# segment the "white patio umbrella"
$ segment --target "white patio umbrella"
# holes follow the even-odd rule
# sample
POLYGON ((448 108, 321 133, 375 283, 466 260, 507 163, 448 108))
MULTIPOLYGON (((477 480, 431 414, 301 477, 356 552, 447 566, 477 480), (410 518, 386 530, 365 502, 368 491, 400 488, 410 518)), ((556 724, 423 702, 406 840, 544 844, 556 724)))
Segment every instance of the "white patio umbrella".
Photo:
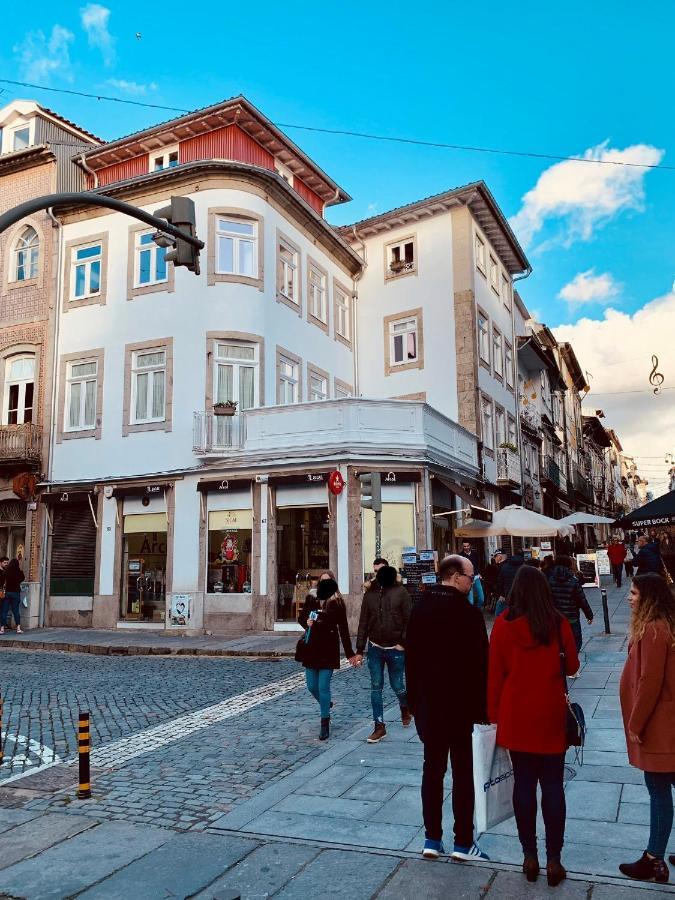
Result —
POLYGON ((559 520, 562 523, 573 525, 612 524, 615 520, 611 518, 601 516, 585 512, 577 511, 559 520))
POLYGON ((480 537, 494 535, 503 535, 525 537, 535 537, 564 536, 574 533, 574 526, 561 520, 556 520, 520 506, 511 505, 493 513, 493 519, 491 523, 474 521, 457 530, 455 534, 460 537, 480 537))

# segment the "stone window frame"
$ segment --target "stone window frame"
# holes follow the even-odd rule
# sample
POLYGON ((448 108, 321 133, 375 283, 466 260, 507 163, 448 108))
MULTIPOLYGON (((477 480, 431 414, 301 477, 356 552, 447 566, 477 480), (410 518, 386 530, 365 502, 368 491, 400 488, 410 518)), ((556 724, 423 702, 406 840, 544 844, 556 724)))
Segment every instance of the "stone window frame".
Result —
POLYGON ((354 320, 354 300, 352 290, 347 288, 344 283, 334 277, 332 285, 333 291, 333 320, 334 318, 333 332, 334 340, 353 350, 354 320), (336 293, 338 291, 346 296, 347 300, 347 315, 349 326, 349 339, 338 332, 338 305, 336 299, 336 293))
POLYGON ((154 231, 146 225, 129 225, 128 235, 127 278, 127 300, 131 302, 135 297, 152 293, 163 292, 170 293, 175 291, 175 265, 170 262, 166 263, 167 269, 167 277, 166 281, 145 285, 136 286, 135 282, 136 268, 136 238, 139 233, 154 231))
POLYGON ((484 452, 491 458, 494 458, 495 448, 494 450, 495 438, 495 422, 494 403, 492 397, 480 391, 480 402, 481 406, 480 413, 480 422, 481 438, 483 445, 484 452), (485 443, 485 439, 483 415, 484 404, 488 404, 492 411, 492 436, 491 434, 492 447, 485 443))
POLYGON ((417 243, 417 233, 413 232, 400 238, 395 239, 385 242, 383 246, 384 258, 384 282, 387 283, 404 277, 415 276, 419 274, 417 243), (413 268, 408 271, 404 271, 397 273, 391 272, 389 266, 389 248, 410 242, 413 244, 413 268))
POLYGON ((173 337, 165 337, 152 340, 126 344, 124 350, 124 384, 123 403, 122 436, 126 437, 135 433, 153 431, 172 432, 173 371, 173 337), (131 423, 132 373, 133 353, 148 350, 162 350, 166 353, 165 362, 166 370, 165 383, 165 419, 159 422, 131 423))
POLYGON ((504 344, 505 338, 501 329, 492 322, 490 332, 492 365, 493 377, 502 384, 504 381, 504 344), (499 353, 496 352, 495 341, 495 335, 500 338, 500 344, 499 353), (498 359, 501 364, 501 374, 499 371, 496 364, 498 359))
POLYGON ((331 379, 329 373, 316 365, 308 361, 306 365, 307 371, 306 379, 307 391, 307 402, 319 402, 321 401, 312 400, 310 396, 310 381, 312 376, 320 378, 324 380, 326 385, 326 400, 331 399, 331 379))
POLYGON ((302 261, 302 253, 299 245, 277 227, 276 232, 275 255, 275 292, 277 302, 286 306, 302 318, 303 312, 303 307, 302 303, 303 295, 302 261), (297 302, 295 302, 282 293, 279 282, 279 260, 280 252, 279 245, 282 243, 286 244, 297 256, 296 280, 297 302))
POLYGON ((487 280, 486 261, 486 255, 487 245, 484 237, 476 231, 474 231, 474 250, 475 264, 477 269, 487 280), (483 249, 483 259, 482 264, 479 258, 478 247, 479 243, 483 249))
POLYGON ((334 376, 333 383, 333 399, 342 399, 337 396, 339 390, 347 394, 349 398, 353 398, 354 394, 353 386, 342 380, 334 376))
POLYGON ((489 283, 492 291, 499 297, 500 295, 500 275, 501 271, 497 255, 491 251, 489 253, 489 270, 490 268, 489 283), (493 282, 492 275, 493 271, 496 272, 496 286, 493 282))
POLYGON ((314 325, 328 335, 331 310, 329 287, 329 278, 327 270, 312 257, 308 255, 306 259, 306 289, 307 293, 306 304, 306 318, 308 322, 314 325), (323 276, 325 285, 325 293, 326 321, 325 322, 311 314, 311 274, 312 268, 316 269, 323 276))
POLYGON ((512 343, 504 338, 504 383, 507 389, 513 394, 515 394, 514 357, 514 349, 512 343), (511 353, 511 362, 510 366, 508 365, 507 354, 507 348, 511 353), (509 372, 511 376, 509 381, 509 372))
POLYGON ((391 399, 397 400, 406 401, 421 401, 426 403, 427 399, 427 395, 426 391, 421 391, 402 395, 397 395, 391 399))
POLYGON ((501 271, 501 278, 500 283, 502 294, 502 302, 505 308, 510 312, 512 308, 512 284, 507 274, 503 271, 501 271), (503 296, 504 285, 506 285, 506 297, 503 296))
POLYGON ((410 310, 406 310, 383 317, 384 355, 384 371, 385 377, 399 372, 416 369, 424 370, 423 307, 418 307, 410 310), (391 364, 391 350, 390 327, 393 323, 414 317, 417 321, 417 360, 407 363, 391 364))
POLYGON ((506 413, 506 440, 516 446, 518 445, 518 435, 517 424, 515 416, 507 410, 506 413), (514 440, 511 442, 511 426, 513 426, 513 434, 514 440))
POLYGON ((207 285, 211 286, 220 283, 238 283, 254 287, 260 291, 264 291, 264 217, 260 214, 248 209, 237 207, 218 206, 219 207, 208 207, 207 249, 207 285), (216 235, 217 229, 216 220, 220 217, 230 217, 236 219, 251 221, 257 223, 257 277, 235 274, 216 273, 216 235))
POLYGON ((490 316, 481 306, 477 306, 476 319, 477 352, 479 364, 489 372, 492 373, 492 324, 490 316), (481 347, 481 338, 480 319, 481 315, 486 320, 487 328, 488 359, 483 359, 481 347))
POLYGON ((100 440, 102 436, 102 425, 105 348, 99 348, 91 351, 80 351, 61 355, 59 359, 59 379, 57 401, 57 418, 56 443, 61 443, 66 440, 94 438, 96 440, 100 440), (68 365, 75 362, 84 362, 96 359, 97 363, 96 421, 95 428, 71 431, 65 430, 65 411, 67 372, 68 365))
POLYGON ((109 231, 67 241, 64 248, 64 268, 63 273, 64 285, 62 309, 64 313, 79 308, 94 305, 104 306, 107 302, 107 284, 109 237, 109 231), (73 252, 79 248, 83 248, 96 243, 101 243, 101 271, 100 290, 98 294, 79 299, 73 299, 71 295, 72 283, 71 275, 73 266, 73 252))
POLYGON ((507 413, 505 408, 495 400, 493 403, 493 425, 495 450, 499 448, 500 444, 505 442, 508 440, 507 431, 507 413), (501 441, 499 440, 499 436, 497 424, 497 419, 500 412, 503 418, 503 437, 501 441))
POLYGON ((4 258, 2 276, 2 294, 6 295, 10 291, 36 286, 42 290, 44 283, 44 274, 47 251, 47 242, 44 231, 40 223, 32 217, 26 217, 5 234, 4 249, 0 255, 4 258), (16 242, 26 226, 34 229, 38 236, 38 273, 35 278, 19 281, 14 279, 12 270, 14 265, 16 242))
POLYGON ((258 389, 259 407, 265 407, 265 340, 263 336, 252 333, 229 331, 207 331, 206 336, 206 383, 205 410, 208 414, 213 412, 214 396, 214 344, 219 343, 233 342, 257 345, 258 389))
POLYGON ((294 353, 277 344, 275 358, 275 396, 277 405, 282 405, 280 386, 280 366, 281 358, 285 358, 298 367, 298 395, 296 403, 303 403, 303 361, 301 357, 294 353))
POLYGON ((21 341, 4 347, 0 351, 0 428, 11 428, 16 426, 2 424, 4 418, 7 411, 5 407, 5 384, 7 364, 11 358, 18 356, 33 356, 35 369, 34 374, 34 384, 32 425, 38 426, 41 422, 43 401, 40 379, 41 371, 42 342, 21 341))

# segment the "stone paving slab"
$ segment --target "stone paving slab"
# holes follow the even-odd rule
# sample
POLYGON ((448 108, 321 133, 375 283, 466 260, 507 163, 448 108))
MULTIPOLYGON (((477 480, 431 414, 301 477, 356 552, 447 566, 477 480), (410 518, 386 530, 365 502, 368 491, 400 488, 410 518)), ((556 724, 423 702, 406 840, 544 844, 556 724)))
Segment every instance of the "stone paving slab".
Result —
POLYGON ((206 888, 194 896, 202 900, 217 900, 231 892, 237 892, 242 900, 259 900, 273 895, 289 882, 322 852, 317 848, 295 844, 269 843, 259 847, 214 881, 206 888))
POLYGON ((413 825, 373 823, 329 816, 322 817, 270 810, 248 824, 242 831, 259 835, 272 835, 379 849, 403 850, 417 835, 419 829, 413 825))
POLYGON ((3 841, 0 856, 0 869, 5 869, 12 865, 37 854, 94 826, 94 820, 86 817, 65 816, 56 814, 47 814, 12 828, 7 834, 12 836, 3 841))
POLYGON ((355 897, 365 898, 371 897, 398 865, 398 858, 389 856, 368 856, 340 850, 326 850, 308 865, 275 896, 275 900, 308 900, 316 897, 345 898, 351 900, 355 897))
POLYGON ((407 860, 398 869, 391 879, 380 892, 376 894, 377 900, 401 900, 405 898, 423 897, 427 900, 462 900, 482 897, 495 876, 492 870, 452 863, 441 864, 419 860, 407 860))

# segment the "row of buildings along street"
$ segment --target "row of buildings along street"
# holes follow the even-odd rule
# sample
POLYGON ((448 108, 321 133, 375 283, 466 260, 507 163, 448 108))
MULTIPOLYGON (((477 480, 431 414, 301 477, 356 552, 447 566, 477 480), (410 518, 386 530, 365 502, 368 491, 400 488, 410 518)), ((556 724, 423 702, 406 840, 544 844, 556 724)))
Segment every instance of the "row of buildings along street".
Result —
MULTIPOLYGON (((107 143, 37 102, 15 100, 0 110, 0 194, 2 211, 54 191, 93 191, 153 212, 181 194, 196 204, 197 232, 205 242, 199 276, 167 263, 151 229, 120 213, 76 203, 31 215, 0 236, 0 397, 0 553, 23 559, 29 588, 27 625, 174 628, 221 633, 281 628, 295 619, 311 576, 333 569, 353 615, 375 554, 375 515, 361 508, 359 473, 382 474, 382 555, 399 567, 404 546, 453 551, 460 511, 474 504, 494 511, 514 502, 556 518, 578 509, 617 518, 648 500, 648 486, 600 409, 586 407, 587 375, 574 350, 528 313, 526 294, 530 264, 488 186, 479 180, 337 229, 326 221, 326 209, 351 200, 347 192, 242 96, 107 143), (328 475, 339 471, 345 489, 331 492, 328 475)), ((579 540, 589 548, 603 535, 587 527, 579 540)), ((494 538, 480 552, 497 548, 494 538)))

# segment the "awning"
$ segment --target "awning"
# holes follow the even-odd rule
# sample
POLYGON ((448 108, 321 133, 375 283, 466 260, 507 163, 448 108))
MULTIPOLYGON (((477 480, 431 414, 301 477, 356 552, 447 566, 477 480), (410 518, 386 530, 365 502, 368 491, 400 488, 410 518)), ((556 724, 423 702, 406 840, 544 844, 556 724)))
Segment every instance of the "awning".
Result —
POLYGON ((455 535, 462 537, 478 537, 494 535, 505 535, 525 537, 545 537, 558 535, 563 536, 568 535, 574 532, 574 527, 516 505, 511 505, 493 513, 491 523, 472 522, 461 528, 456 530, 455 535))
POLYGON ((624 529, 629 528, 654 527, 675 525, 675 491, 670 491, 616 521, 616 526, 624 529))
POLYGON ((160 533, 167 532, 167 518, 166 513, 150 513, 148 514, 128 515, 124 516, 124 534, 160 533))
POLYGON ((458 497, 468 506, 472 506, 478 505, 480 498, 469 494, 468 489, 447 477, 434 473, 433 473, 431 477, 437 480, 458 497))

